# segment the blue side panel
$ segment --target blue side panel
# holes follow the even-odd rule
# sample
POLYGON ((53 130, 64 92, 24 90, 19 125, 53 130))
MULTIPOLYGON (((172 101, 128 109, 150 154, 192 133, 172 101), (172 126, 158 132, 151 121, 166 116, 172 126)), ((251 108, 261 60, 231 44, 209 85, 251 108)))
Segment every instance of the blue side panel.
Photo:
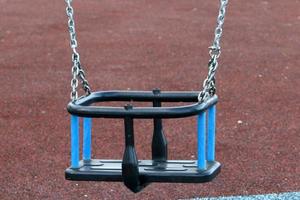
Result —
POLYGON ((79 168, 79 117, 72 115, 71 116, 71 168, 79 168))
POLYGON ((205 112, 198 114, 198 138, 197 136, 198 144, 198 169, 203 170, 207 169, 206 168, 206 150, 205 152, 206 146, 206 114, 205 112))
POLYGON ((91 158, 91 133, 92 119, 90 118, 84 118, 83 121, 83 160, 90 160, 91 158))
POLYGON ((207 150, 207 160, 210 161, 214 161, 215 159, 215 141, 216 123, 216 104, 208 109, 208 127, 207 150))

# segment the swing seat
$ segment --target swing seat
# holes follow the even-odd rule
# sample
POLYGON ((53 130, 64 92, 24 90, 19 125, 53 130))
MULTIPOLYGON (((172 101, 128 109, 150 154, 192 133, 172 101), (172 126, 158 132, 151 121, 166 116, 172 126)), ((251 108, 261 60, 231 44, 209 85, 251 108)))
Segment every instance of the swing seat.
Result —
MULTIPOLYGON (((203 103, 198 103, 198 92, 161 92, 157 89, 150 91, 110 91, 96 92, 69 103, 67 109, 71 115, 71 166, 65 172, 65 176, 67 180, 82 181, 123 181, 128 188, 134 192, 138 192, 152 182, 201 183, 211 181, 220 171, 221 167, 220 163, 214 160, 214 137, 205 138, 206 132, 206 111, 212 111, 217 101, 217 95, 213 96, 203 103), (107 160, 91 159, 90 140, 90 123, 88 123, 90 118, 123 118, 125 130, 125 148, 124 155, 122 160, 107 160), (167 142, 163 132, 162 123, 162 119, 171 118, 180 118, 193 116, 198 114, 198 160, 167 160, 167 142), (134 118, 153 119, 154 123, 154 127, 152 145, 152 160, 138 160, 134 146, 134 138, 133 121, 134 118), (154 107, 134 107, 129 104, 123 107, 99 106, 92 105, 103 101, 133 101, 152 102, 154 107), (84 117, 83 159, 79 161, 79 117, 84 117), (194 104, 182 106, 168 107, 161 107, 161 102, 195 102, 194 104)), ((207 118, 214 120, 214 113, 207 118)))
MULTIPOLYGON (((169 160, 158 162, 151 160, 138 160, 139 173, 140 177, 145 183, 158 182, 193 183, 199 183, 208 182, 215 178, 220 171, 220 163, 213 161, 207 162, 207 170, 198 170, 197 160, 169 160)), ((77 169, 68 168, 66 171, 66 179, 70 180, 83 181, 123 181, 122 172, 122 160, 105 160, 94 159, 86 161, 80 160, 80 167, 77 169)))

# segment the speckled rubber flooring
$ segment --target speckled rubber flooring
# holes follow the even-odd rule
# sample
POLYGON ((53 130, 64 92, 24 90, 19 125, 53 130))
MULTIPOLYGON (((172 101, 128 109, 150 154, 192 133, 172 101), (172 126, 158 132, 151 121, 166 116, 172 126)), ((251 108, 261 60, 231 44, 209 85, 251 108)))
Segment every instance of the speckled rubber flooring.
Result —
MULTIPOLYGON (((224 30, 222 45, 223 49, 217 78, 219 99, 218 110, 216 153, 217 160, 223 165, 221 174, 212 182, 204 184, 152 184, 136 195, 132 193, 121 183, 93 182, 72 182, 64 180, 64 171, 69 165, 69 116, 66 110, 70 92, 71 62, 64 0, 0 0, 0 91, 2 95, 0 99, 0 200, 80 199, 123 200, 133 199, 140 200, 183 199, 201 197, 248 195, 300 191, 300 146, 300 58, 300 0, 254 0, 250 1, 230 0, 224 30)), ((100 0, 74 0, 75 11, 81 60, 93 90, 129 89, 136 90, 151 90, 157 86, 162 90, 199 90, 207 72, 208 48, 212 41, 218 6, 218 1, 196 0, 100 0)), ((196 159, 196 118, 164 120, 164 128, 169 144, 170 159, 196 159)), ((98 120, 94 121, 93 134, 93 158, 121 159, 124 147, 122 120, 98 120)), ((150 159, 152 128, 150 120, 137 120, 135 124, 137 152, 139 159, 150 159)))

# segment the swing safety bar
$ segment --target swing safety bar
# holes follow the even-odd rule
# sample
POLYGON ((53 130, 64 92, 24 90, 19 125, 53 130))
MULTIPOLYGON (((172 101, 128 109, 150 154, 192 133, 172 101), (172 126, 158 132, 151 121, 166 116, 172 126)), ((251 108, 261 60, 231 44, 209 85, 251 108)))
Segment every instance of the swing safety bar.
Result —
POLYGON ((206 101, 202 103, 198 103, 198 97, 199 92, 161 92, 157 89, 151 91, 108 91, 91 93, 91 94, 85 97, 79 98, 77 101, 69 103, 67 108, 70 113, 81 117, 106 118, 122 118, 126 117, 139 118, 179 118, 191 116, 195 115, 204 111, 209 107, 215 105, 218 99, 216 95, 213 96, 206 101), (125 107, 96 106, 92 106, 93 103, 104 102, 107 101, 133 101, 148 102, 146 101, 155 102, 197 102, 197 103, 190 105, 185 106, 169 107, 132 107, 130 110, 125 107))

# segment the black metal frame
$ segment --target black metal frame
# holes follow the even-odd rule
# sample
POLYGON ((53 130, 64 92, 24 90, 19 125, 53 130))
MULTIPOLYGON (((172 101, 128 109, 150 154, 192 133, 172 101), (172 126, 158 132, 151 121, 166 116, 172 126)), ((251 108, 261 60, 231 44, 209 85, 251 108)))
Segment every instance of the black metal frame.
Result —
POLYGON ((167 159, 167 141, 163 131, 162 122, 162 118, 182 118, 196 115, 216 104, 218 99, 216 95, 202 103, 198 103, 198 92, 162 92, 158 89, 151 91, 105 91, 92 93, 88 96, 83 97, 74 102, 69 103, 67 109, 70 114, 82 117, 99 118, 123 118, 125 130, 125 148, 123 160, 94 160, 81 161, 81 165, 77 170, 71 167, 66 170, 66 179, 71 180, 94 181, 123 181, 128 188, 134 192, 138 192, 151 182, 190 182, 197 183, 211 181, 220 171, 220 164, 215 161, 209 162, 206 170, 199 170, 197 167, 197 162, 193 160, 189 161, 185 160, 181 161, 171 161, 167 159), (152 145, 152 160, 146 160, 138 161, 134 146, 134 132, 133 128, 134 118, 149 118, 153 119, 154 127, 152 145), (123 107, 95 106, 92 104, 106 101, 133 101, 152 102, 154 107, 133 107, 130 103, 123 107), (194 104, 184 106, 168 107, 161 107, 163 102, 194 102, 194 104))

